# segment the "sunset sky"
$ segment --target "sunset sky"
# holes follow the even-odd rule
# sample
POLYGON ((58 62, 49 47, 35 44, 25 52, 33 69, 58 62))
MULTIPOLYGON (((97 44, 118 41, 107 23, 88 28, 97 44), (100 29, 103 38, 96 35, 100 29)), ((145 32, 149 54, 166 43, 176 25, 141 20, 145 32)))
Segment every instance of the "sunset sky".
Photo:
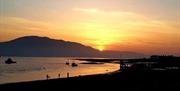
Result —
POLYGON ((18 37, 33 35, 42 36, 46 36, 55 39, 60 39, 77 42, 87 45, 100 50, 132 51, 137 52, 148 54, 169 54, 180 55, 180 0, 0 0, 0 42, 14 39, 18 37))

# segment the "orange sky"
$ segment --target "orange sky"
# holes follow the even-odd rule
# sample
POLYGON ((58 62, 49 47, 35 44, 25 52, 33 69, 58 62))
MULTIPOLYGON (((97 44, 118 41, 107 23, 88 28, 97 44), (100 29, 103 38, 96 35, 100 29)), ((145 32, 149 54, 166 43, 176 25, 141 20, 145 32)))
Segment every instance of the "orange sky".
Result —
POLYGON ((169 54, 180 55, 180 16, 180 0, 75 0, 15 0, 11 1, 5 0, 0 0, 1 7, 0 12, 0 41, 5 41, 13 39, 18 37, 30 35, 45 36, 50 37, 56 39, 61 39, 78 42, 83 44, 88 45, 100 50, 108 50, 127 51, 131 51, 144 53, 149 54, 169 54))

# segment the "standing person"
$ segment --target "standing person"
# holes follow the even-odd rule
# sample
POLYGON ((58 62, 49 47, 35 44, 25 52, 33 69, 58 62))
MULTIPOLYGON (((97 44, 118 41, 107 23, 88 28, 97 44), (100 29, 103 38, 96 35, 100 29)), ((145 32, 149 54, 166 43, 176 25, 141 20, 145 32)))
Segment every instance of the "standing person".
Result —
POLYGON ((46 76, 47 80, 51 77, 47 74, 46 76))
POLYGON ((67 74, 67 78, 69 78, 69 71, 67 74))
POLYGON ((58 75, 59 79, 60 77, 60 72, 58 75))

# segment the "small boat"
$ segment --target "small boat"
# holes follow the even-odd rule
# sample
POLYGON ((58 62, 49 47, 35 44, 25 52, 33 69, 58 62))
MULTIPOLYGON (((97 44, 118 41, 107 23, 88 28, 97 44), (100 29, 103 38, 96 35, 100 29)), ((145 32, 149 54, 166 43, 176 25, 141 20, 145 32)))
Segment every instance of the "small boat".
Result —
POLYGON ((17 63, 14 61, 10 58, 9 58, 4 62, 7 64, 17 63))
POLYGON ((79 65, 75 63, 72 63, 71 66, 73 67, 77 67, 79 65))
POLYGON ((69 65, 71 63, 67 62, 66 61, 66 65, 69 65))

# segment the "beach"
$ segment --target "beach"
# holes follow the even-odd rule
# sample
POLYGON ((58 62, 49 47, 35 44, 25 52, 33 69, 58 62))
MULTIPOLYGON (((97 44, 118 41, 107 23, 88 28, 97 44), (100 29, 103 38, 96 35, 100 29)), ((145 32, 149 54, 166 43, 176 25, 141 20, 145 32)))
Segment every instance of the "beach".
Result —
POLYGON ((138 59, 134 60, 134 59, 121 61, 121 69, 117 71, 104 74, 91 75, 74 77, 57 79, 46 80, 32 81, 28 82, 24 82, 9 84, 0 85, 0 89, 13 90, 31 90, 42 89, 46 89, 67 90, 84 90, 84 88, 89 89, 87 90, 105 89, 118 90, 116 89, 123 90, 146 91, 159 90, 171 90, 173 91, 179 89, 180 85, 180 78, 179 80, 180 75, 180 71, 179 66, 180 68, 180 63, 179 58, 169 58, 171 59, 170 61, 167 57, 166 60, 159 59, 153 60, 147 59, 143 62, 142 59, 138 59), (129 68, 128 64, 132 64, 129 68), (122 66, 126 64, 126 67, 122 66))

